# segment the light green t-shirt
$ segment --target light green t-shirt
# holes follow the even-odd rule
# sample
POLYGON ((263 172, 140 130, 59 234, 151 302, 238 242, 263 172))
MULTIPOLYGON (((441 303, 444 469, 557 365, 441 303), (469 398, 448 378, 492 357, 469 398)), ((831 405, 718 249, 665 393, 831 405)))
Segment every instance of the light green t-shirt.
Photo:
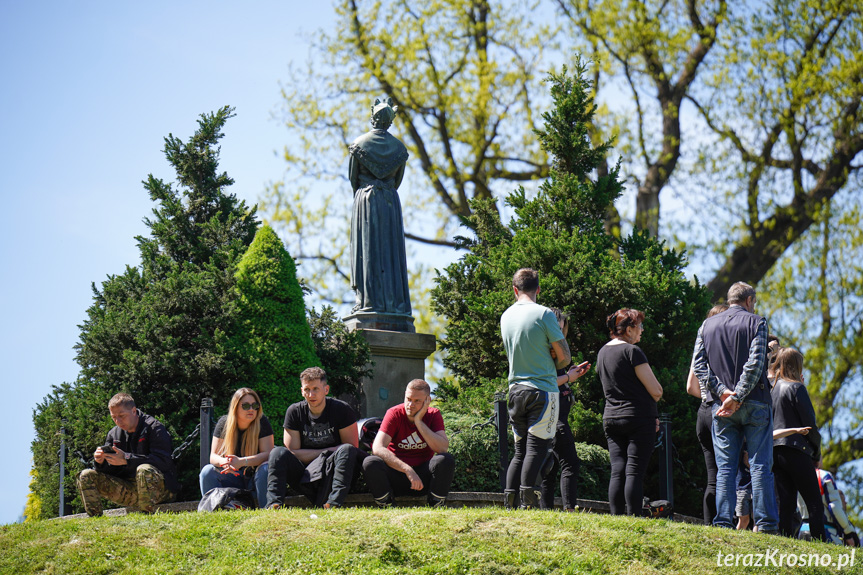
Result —
POLYGON ((516 302, 502 314, 500 322, 502 336, 509 362, 509 385, 519 384, 529 386, 552 393, 558 392, 556 369, 550 354, 551 343, 565 338, 554 314, 550 309, 532 302, 516 302))

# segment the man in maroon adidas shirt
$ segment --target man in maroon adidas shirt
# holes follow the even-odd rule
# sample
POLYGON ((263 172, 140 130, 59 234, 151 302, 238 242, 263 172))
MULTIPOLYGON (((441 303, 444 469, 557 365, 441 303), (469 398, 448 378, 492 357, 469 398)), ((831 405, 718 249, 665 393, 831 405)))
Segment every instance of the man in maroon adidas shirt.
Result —
POLYGON ((447 452, 449 442, 440 410, 430 407, 430 388, 428 382, 416 378, 409 383, 406 390, 404 403, 390 408, 385 415, 372 447, 372 455, 364 459, 363 468, 366 481, 377 505, 381 507, 391 507, 395 495, 405 495, 410 493, 427 494, 428 504, 434 507, 445 505, 454 474, 455 464, 453 456, 447 452))

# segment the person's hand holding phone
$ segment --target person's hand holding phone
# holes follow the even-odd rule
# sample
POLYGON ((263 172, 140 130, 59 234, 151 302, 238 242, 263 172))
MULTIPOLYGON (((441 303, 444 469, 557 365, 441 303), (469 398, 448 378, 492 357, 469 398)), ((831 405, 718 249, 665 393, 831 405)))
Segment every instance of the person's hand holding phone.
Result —
POLYGON ((126 453, 116 447, 105 446, 101 448, 104 455, 104 459, 108 464, 116 466, 123 466, 127 464, 126 453))
POLYGON ((571 367, 567 373, 567 376, 570 383, 575 381, 583 375, 590 369, 591 365, 588 360, 576 366, 571 367))

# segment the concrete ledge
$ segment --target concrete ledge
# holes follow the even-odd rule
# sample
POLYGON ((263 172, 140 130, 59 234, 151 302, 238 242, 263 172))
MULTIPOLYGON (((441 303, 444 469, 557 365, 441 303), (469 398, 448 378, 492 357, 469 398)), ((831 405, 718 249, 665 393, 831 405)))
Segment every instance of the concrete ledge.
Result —
MULTIPOLYGON (((447 499, 447 508, 504 506, 504 493, 476 492, 451 492, 447 499)), ((169 513, 197 511, 198 501, 188 501, 156 505, 156 512, 169 513)), ((578 507, 580 511, 595 513, 608 514, 610 509, 608 502, 578 499, 578 507)), ((346 496, 345 507, 374 507, 373 497, 367 493, 353 493, 346 496)), ((426 496, 405 496, 396 498, 395 507, 424 507, 426 503, 426 496)), ((311 508, 312 504, 304 496, 294 496, 286 498, 285 504, 290 507, 311 508)), ((115 517, 135 513, 131 508, 118 508, 104 511, 104 516, 115 517)), ((701 519, 674 513, 674 521, 700 525, 704 523, 701 519)), ((63 517, 58 519, 87 518, 86 512, 63 517)), ((555 498, 556 509, 560 509, 562 503, 560 498, 555 498)))

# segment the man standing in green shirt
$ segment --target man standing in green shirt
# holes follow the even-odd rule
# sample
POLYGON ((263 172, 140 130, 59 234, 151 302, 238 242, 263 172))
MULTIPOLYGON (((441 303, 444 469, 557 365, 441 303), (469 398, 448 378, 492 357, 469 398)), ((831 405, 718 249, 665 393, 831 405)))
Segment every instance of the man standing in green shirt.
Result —
POLYGON ((508 410, 515 438, 515 453, 507 472, 505 495, 507 507, 514 507, 517 487, 519 491, 521 509, 539 508, 539 496, 538 485, 543 464, 549 452, 556 428, 559 400, 556 369, 567 367, 571 360, 571 353, 554 313, 550 309, 535 303, 540 290, 537 271, 523 267, 515 273, 512 281, 516 302, 504 312, 501 318, 501 332, 509 363, 509 389, 508 410))

